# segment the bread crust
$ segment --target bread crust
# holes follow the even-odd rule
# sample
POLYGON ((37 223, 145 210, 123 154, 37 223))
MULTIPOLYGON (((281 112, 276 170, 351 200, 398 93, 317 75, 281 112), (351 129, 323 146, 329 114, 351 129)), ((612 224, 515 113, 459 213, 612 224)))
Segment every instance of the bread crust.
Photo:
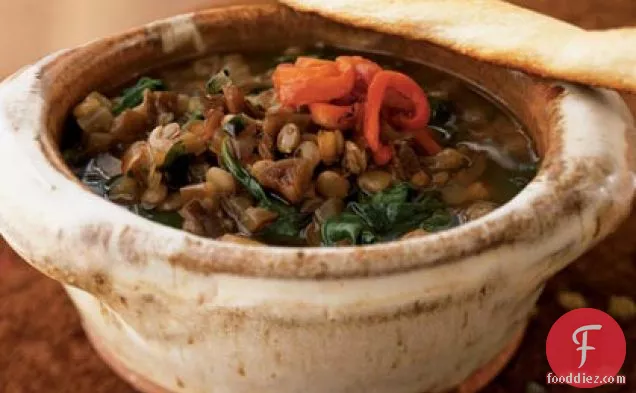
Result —
POLYGON ((313 12, 336 21, 417 40, 425 40, 477 59, 520 70, 535 75, 595 86, 636 92, 636 51, 630 50, 636 39, 635 30, 627 28, 599 31, 587 31, 551 17, 498 0, 280 0, 298 11, 313 12))

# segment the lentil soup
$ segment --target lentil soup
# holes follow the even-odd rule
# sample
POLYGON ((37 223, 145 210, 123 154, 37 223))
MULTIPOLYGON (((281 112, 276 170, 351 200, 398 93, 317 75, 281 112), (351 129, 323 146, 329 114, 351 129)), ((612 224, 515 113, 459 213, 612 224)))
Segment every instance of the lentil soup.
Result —
POLYGON ((339 246, 368 244, 427 235, 482 217, 517 194, 534 177, 538 161, 532 142, 516 119, 500 104, 477 87, 428 66, 377 54, 357 53, 318 46, 310 49, 290 48, 279 54, 227 54, 215 55, 153 72, 108 95, 94 91, 75 107, 68 119, 62 145, 65 159, 83 183, 99 195, 146 218, 202 236, 239 243, 302 246, 339 246))

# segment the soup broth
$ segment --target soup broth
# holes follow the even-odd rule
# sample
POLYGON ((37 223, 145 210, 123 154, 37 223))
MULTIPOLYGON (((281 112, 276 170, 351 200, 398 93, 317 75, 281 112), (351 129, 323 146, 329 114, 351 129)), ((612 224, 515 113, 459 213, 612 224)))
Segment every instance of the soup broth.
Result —
POLYGON ((108 95, 94 91, 75 107, 68 120, 62 146, 65 159, 84 184, 103 197, 145 218, 202 236, 239 243, 305 246, 340 246, 368 244, 427 235, 480 218, 514 197, 535 175, 538 160, 532 142, 516 119, 501 104, 477 87, 431 67, 382 55, 318 47, 288 49, 282 53, 215 55, 153 72, 108 95))

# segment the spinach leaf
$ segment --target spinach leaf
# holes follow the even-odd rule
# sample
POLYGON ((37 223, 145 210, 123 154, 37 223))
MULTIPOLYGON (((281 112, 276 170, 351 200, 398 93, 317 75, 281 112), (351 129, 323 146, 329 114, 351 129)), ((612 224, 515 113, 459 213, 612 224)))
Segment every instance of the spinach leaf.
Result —
POLYGON ((258 235, 258 237, 264 238, 271 242, 289 244, 300 244, 302 240, 301 237, 301 232, 304 227, 309 224, 309 216, 301 213, 294 208, 270 197, 258 182, 239 162, 231 152, 230 139, 226 138, 222 144, 221 155, 222 162, 227 169, 240 184, 258 201, 260 206, 269 210, 276 212, 279 216, 277 220, 262 230, 258 235))
POLYGON ((222 162, 227 169, 233 176, 259 203, 261 207, 274 211, 282 216, 290 214, 296 211, 294 208, 270 197, 258 182, 240 163, 233 155, 230 139, 226 138, 222 144, 221 155, 222 162))
POLYGON ((262 187, 258 182, 239 162, 233 155, 230 144, 230 139, 226 138, 222 144, 221 155, 222 162, 227 169, 240 184, 258 201, 266 205, 270 202, 268 196, 262 187))
POLYGON ((348 209, 354 213, 358 217, 368 226, 377 230, 383 230, 391 225, 385 214, 384 207, 380 205, 375 205, 368 203, 361 203, 353 202, 349 204, 348 209))
POLYGON ((294 207, 278 201, 274 200, 273 201, 270 196, 266 202, 261 201, 259 205, 264 208, 271 210, 277 213, 281 217, 285 216, 290 215, 298 214, 298 211, 294 207))
POLYGON ((324 245, 332 245, 344 239, 348 240, 354 244, 368 244, 380 241, 394 240, 415 229, 424 229, 430 232, 448 228, 457 224, 455 217, 446 207, 437 194, 426 192, 414 195, 415 191, 406 183, 402 183, 370 196, 361 196, 357 202, 351 202, 345 212, 326 221, 321 230, 324 245))
POLYGON ((154 210, 147 210, 142 208, 137 205, 133 205, 128 209, 134 213, 152 221, 168 226, 178 229, 181 229, 184 221, 180 214, 177 212, 165 212, 154 210))
POLYGON ((434 232, 453 227, 459 225, 458 217, 450 212, 448 209, 441 209, 433 212, 433 214, 431 215, 420 224, 420 228, 430 232, 434 232))
POLYGON ((238 114, 233 116, 227 121, 223 124, 223 130, 229 135, 233 137, 237 137, 240 132, 246 128, 248 123, 248 119, 242 114, 238 114))
POLYGON ((283 245, 306 245, 305 241, 302 237, 301 232, 311 221, 311 217, 294 211, 280 216, 276 221, 266 227, 256 235, 267 242, 283 245))
POLYGON ((393 239, 419 227, 434 211, 424 204, 403 202, 378 205, 352 203, 350 206, 351 210, 356 214, 375 232, 384 240, 393 239))
POLYGON ((373 205, 387 204, 398 203, 402 203, 407 201, 411 187, 406 183, 401 183, 392 187, 381 192, 376 193, 371 197, 370 202, 373 205))
POLYGON ((168 151, 166 155, 163 163, 160 169, 165 169, 170 167, 174 164, 176 160, 183 156, 187 153, 185 144, 181 141, 177 141, 179 142, 174 143, 172 147, 168 151))
POLYGON ((323 244, 329 246, 335 245, 342 241, 348 241, 351 245, 362 244, 373 244, 376 240, 376 236, 372 231, 364 220, 357 214, 349 212, 344 212, 337 216, 331 217, 322 224, 321 231, 321 235, 323 244))
POLYGON ((401 206, 405 204, 409 195, 410 186, 406 183, 401 183, 385 190, 374 194, 368 198, 362 198, 357 202, 353 202, 349 204, 349 209, 359 216, 370 227, 377 231, 385 231, 395 223, 397 214, 399 216, 401 206))
POLYGON ((221 94, 224 87, 228 86, 233 83, 228 70, 224 68, 216 74, 209 78, 206 84, 206 91, 210 94, 221 94))
POLYGON ((165 86, 161 80, 146 77, 142 77, 135 85, 124 90, 118 104, 113 108, 113 112, 116 116, 127 109, 133 108, 142 103, 143 99, 143 94, 146 89, 149 89, 153 91, 164 90, 165 86))
POLYGON ((382 237, 384 241, 395 240, 416 229, 423 229, 429 232, 436 232, 457 225, 454 215, 446 208, 436 209, 421 203, 413 203, 411 204, 405 204, 395 207, 394 224, 382 233, 382 237))

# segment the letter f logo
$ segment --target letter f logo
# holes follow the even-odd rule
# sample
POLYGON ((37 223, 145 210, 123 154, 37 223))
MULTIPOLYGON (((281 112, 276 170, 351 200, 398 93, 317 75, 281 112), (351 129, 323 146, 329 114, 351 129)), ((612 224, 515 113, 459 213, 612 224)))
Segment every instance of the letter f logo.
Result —
POLYGON ((601 330, 602 325, 585 325, 575 330, 572 336, 572 339, 574 343, 581 346, 577 348, 577 351, 581 351, 581 362, 578 368, 580 369, 585 364, 586 360, 587 350, 595 350, 596 348, 587 345, 588 341, 588 331, 593 330, 601 330), (582 342, 578 342, 577 335, 582 332, 582 342))

